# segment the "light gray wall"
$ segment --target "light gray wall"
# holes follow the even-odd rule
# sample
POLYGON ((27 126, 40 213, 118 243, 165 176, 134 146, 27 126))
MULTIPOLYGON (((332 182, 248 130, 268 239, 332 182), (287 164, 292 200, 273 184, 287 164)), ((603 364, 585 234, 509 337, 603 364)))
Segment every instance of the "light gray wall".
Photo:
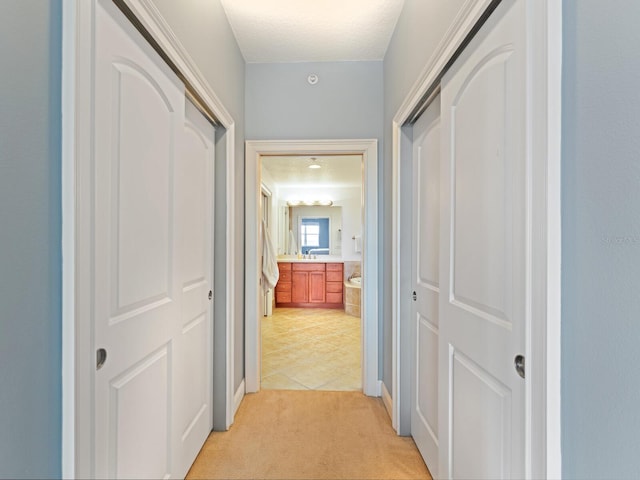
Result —
POLYGON ((562 392, 563 472, 565 478, 637 478, 640 471, 640 217, 640 55, 640 3, 635 0, 618 0, 612 3, 595 0, 564 0, 563 100, 563 221, 562 392))
MULTIPOLYGON (((379 139, 378 171, 382 173, 383 125, 383 66, 381 61, 365 62, 339 62, 260 64, 246 64, 246 137, 250 140, 342 139, 379 139), (309 85, 307 78, 312 72, 320 78, 316 85, 309 85)), ((382 364, 382 312, 379 319, 380 334, 380 364, 382 364)), ((380 193, 378 208, 382 210, 384 198, 380 193)), ((389 248, 380 242, 380 252, 385 252, 389 248)), ((379 311, 383 312, 382 295, 379 299, 379 311)), ((381 271, 379 282, 381 291, 383 275, 381 271)), ((381 267, 383 258, 381 253, 379 260, 381 267)), ((379 214, 379 226, 383 222, 379 214)))
MULTIPOLYGON (((233 303, 235 312, 234 384, 237 389, 244 377, 244 276, 244 251, 242 247, 244 235, 244 114, 245 110, 244 95, 245 63, 223 9, 220 0, 152 0, 156 5, 224 105, 235 121, 235 196, 236 212, 234 216, 236 245, 234 262, 236 296, 233 303)), ((224 179, 225 174, 224 157, 226 153, 224 132, 218 131, 216 153, 216 215, 225 215, 225 205, 223 201, 226 195, 224 179)), ((217 314, 224 313, 219 307, 225 296, 220 293, 227 288, 224 284, 226 253, 226 245, 216 242, 216 277, 223 288, 217 288, 216 309, 217 314)), ((214 379, 215 392, 224 391, 224 379, 214 379)), ((218 353, 223 353, 224 344, 216 342, 216 361, 221 362, 224 356, 218 357, 218 353)), ((225 331, 216 325, 216 339, 223 340, 225 331)))
POLYGON ((382 138, 382 62, 327 62, 313 63, 246 64, 246 137, 252 140, 283 139, 382 138), (306 79, 311 72, 320 77, 317 85, 310 85, 306 79))
MULTIPOLYGON (((391 246, 392 221, 392 121, 411 89, 437 48, 453 20, 464 3, 464 0, 431 1, 417 0, 406 0, 384 59, 384 168, 381 172, 383 197, 385 198, 383 214, 384 220, 382 229, 385 245, 391 246)), ((384 295, 384 339, 383 352, 384 356, 383 381, 388 391, 391 392, 392 382, 392 362, 391 325, 392 311, 391 294, 392 290, 391 281, 392 258, 389 250, 385 258, 383 273, 384 283, 380 290, 384 295)))
POLYGON ((23 0, 1 0, 0 5, 0 63, 2 67, 0 78, 0 478, 32 478, 59 477, 61 473, 61 142, 61 1, 23 0))

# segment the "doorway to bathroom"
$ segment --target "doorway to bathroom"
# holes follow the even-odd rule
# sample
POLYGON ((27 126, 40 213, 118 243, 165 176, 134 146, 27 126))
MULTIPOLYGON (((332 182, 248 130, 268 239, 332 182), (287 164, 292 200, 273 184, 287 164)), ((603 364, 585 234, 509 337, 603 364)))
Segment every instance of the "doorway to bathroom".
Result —
POLYGON ((246 392, 257 391, 261 388, 346 390, 361 390, 368 395, 379 396, 377 347, 378 323, 376 289, 377 273, 377 140, 359 141, 267 142, 247 142, 247 258, 246 349, 246 392), (270 224, 265 235, 260 227, 263 210, 259 192, 269 191, 270 224), (263 269, 278 271, 277 280, 263 278, 263 269), (272 255, 263 250, 270 237, 272 255), (271 257, 272 266, 264 265, 264 259, 271 257))
POLYGON ((315 155, 305 156, 264 156, 261 163, 262 217, 262 241, 275 255, 263 254, 263 269, 279 272, 277 280, 263 277, 265 301, 261 323, 261 388, 268 389, 350 391, 362 391, 361 291, 358 282, 362 277, 362 226, 364 221, 362 199, 362 155, 315 155), (265 204, 265 192, 270 192, 265 204))

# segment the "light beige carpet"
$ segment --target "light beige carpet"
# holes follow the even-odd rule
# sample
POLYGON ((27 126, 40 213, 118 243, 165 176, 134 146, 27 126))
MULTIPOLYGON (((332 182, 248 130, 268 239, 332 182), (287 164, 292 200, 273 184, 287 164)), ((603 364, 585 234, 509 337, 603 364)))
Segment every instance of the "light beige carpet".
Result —
POLYGON ((362 480, 385 479, 432 479, 412 439, 396 436, 381 400, 367 397, 358 392, 293 391, 263 391, 245 397, 230 432, 212 432, 186 478, 193 479, 357 479, 362 480))

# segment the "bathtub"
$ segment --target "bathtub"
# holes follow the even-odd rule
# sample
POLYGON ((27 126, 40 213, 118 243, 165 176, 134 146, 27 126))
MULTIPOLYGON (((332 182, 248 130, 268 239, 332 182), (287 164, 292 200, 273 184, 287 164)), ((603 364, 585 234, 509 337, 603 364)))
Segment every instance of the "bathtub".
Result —
POLYGON ((345 292, 345 313, 353 316, 360 317, 361 315, 361 277, 354 277, 344 282, 345 292))

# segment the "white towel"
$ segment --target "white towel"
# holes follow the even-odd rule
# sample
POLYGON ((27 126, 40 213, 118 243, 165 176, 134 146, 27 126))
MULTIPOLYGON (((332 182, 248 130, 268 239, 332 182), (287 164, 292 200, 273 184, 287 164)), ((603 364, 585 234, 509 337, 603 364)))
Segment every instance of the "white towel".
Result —
POLYGON ((264 219, 262 222, 263 242, 262 285, 265 292, 270 289, 275 287, 279 278, 279 272, 276 252, 264 219))
POLYGON ((354 249, 355 253, 361 253, 362 249, 362 240, 361 236, 354 236, 354 249))
POLYGON ((287 254, 291 255, 295 255, 297 252, 297 245, 294 234, 292 230, 289 231, 288 247, 287 254))

